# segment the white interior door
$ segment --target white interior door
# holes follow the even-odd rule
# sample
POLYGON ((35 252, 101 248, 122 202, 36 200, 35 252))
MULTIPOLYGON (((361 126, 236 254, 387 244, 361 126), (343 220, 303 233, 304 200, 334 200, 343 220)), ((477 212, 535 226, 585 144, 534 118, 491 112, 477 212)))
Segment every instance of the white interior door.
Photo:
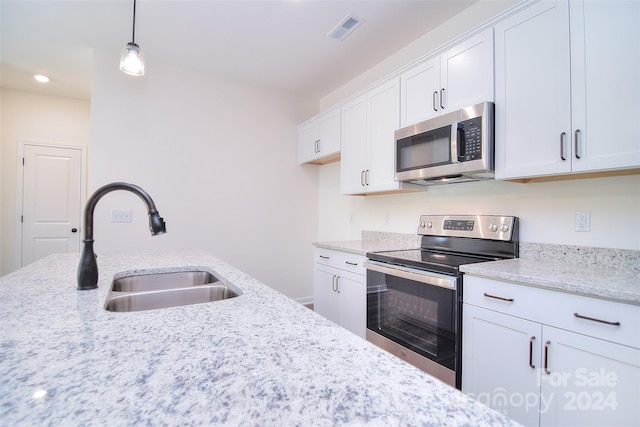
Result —
POLYGON ((80 228, 82 201, 83 150, 79 148, 58 147, 32 144, 24 144, 22 204, 22 251, 21 266, 24 266, 50 254, 60 253, 80 252, 80 228))

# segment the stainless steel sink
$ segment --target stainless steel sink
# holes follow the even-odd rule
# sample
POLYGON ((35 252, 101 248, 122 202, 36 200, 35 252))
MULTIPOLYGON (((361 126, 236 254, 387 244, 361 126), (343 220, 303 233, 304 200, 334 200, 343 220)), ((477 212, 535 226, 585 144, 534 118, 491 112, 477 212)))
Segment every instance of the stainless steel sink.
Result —
POLYGON ((112 283, 111 291, 119 292, 131 292, 152 291, 191 287, 214 283, 219 279, 208 272, 198 271, 184 271, 128 276, 116 279, 112 283))
POLYGON ((238 294, 225 285, 203 285, 189 288, 168 289, 161 291, 141 292, 125 293, 111 292, 105 305, 105 309, 109 311, 120 312, 126 312, 147 310, 181 306, 195 304, 217 301, 232 298, 238 296, 238 294))
POLYGON ((195 270, 191 271, 180 271, 127 276, 113 280, 104 308, 108 311, 119 312, 127 312, 157 309, 212 302, 237 297, 241 292, 221 283, 217 277, 206 271, 195 270))

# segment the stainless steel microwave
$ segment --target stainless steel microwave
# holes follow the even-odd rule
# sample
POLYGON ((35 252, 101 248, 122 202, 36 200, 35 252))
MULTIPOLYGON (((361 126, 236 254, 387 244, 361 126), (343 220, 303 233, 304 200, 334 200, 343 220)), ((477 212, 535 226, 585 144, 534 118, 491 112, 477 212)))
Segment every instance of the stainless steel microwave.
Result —
POLYGON ((441 184, 494 178, 494 105, 491 101, 478 104, 400 129, 395 132, 395 180, 424 185, 441 184))

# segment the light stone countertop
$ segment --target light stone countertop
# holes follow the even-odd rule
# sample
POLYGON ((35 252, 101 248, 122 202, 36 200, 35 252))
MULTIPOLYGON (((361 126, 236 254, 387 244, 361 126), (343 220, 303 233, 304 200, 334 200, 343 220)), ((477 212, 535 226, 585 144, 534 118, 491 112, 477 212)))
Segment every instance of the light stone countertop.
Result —
POLYGON ((375 252, 416 249, 420 248, 421 238, 417 234, 413 235, 397 233, 368 231, 362 231, 362 240, 342 241, 325 241, 313 243, 315 247, 365 256, 367 252, 375 252))
POLYGON ((633 271, 595 266, 587 266, 565 262, 521 258, 508 260, 466 265, 460 267, 461 271, 467 274, 543 288, 555 291, 567 292, 587 296, 640 305, 640 273, 633 271))
POLYGON ((516 259, 466 265, 460 268, 464 273, 553 290, 633 304, 640 304, 640 251, 634 250, 520 242, 520 258, 516 259))
MULTIPOLYGON (((459 268, 464 273, 553 290, 640 305, 640 251, 605 248, 520 242, 520 258, 516 259, 465 265, 459 268)), ((363 255, 369 252, 412 249, 420 247, 420 238, 416 235, 382 232, 363 231, 362 240, 352 241, 320 242, 314 243, 316 247, 363 255)))
POLYGON ((100 272, 99 290, 76 291, 77 254, 52 255, 0 279, 0 426, 67 425, 163 425, 170 426, 217 425, 304 426, 355 425, 398 426, 402 425, 475 426, 513 425, 510 420, 338 326, 206 252, 193 251, 100 254, 98 261, 100 272), (224 283, 243 292, 240 297, 212 303, 129 313, 109 313, 102 308, 113 276, 122 272, 162 271, 172 267, 204 269, 218 276, 224 283), (37 390, 47 390, 43 398, 32 397, 37 390))

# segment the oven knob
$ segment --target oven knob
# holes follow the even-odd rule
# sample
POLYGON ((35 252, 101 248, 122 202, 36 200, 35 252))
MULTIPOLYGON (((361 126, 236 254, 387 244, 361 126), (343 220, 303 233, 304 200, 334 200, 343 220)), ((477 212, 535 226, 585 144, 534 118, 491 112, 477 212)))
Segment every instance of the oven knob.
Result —
POLYGON ((426 227, 426 223, 425 222, 421 222, 420 224, 420 228, 424 228, 426 227))
POLYGON ((426 227, 430 229, 433 227, 433 224, 430 220, 428 223, 427 221, 426 227))
POLYGON ((505 223, 503 223, 500 228, 502 232, 507 232, 509 229, 509 225, 505 223))
POLYGON ((489 226, 490 231, 495 232, 498 230, 498 225, 494 223, 491 223, 489 226))

